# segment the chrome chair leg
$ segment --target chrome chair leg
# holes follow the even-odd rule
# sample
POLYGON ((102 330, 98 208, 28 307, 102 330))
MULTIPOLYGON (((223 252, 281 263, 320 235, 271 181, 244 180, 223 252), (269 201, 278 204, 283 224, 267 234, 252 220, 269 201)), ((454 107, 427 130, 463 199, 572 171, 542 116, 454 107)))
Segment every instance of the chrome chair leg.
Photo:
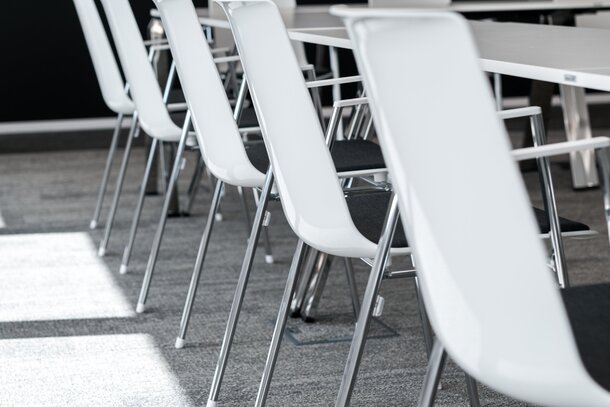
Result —
POLYGON ((136 312, 140 313, 144 312, 145 304, 148 294, 156 262, 164 231, 168 213, 171 204, 175 185, 181 170, 182 158, 185 149, 187 136, 190 128, 191 118, 190 110, 188 110, 183 127, 182 132, 173 166, 172 172, 166 190, 162 209, 158 225, 155 234, 145 273, 136 308, 136 312))
POLYGON ((89 224, 90 229, 96 229, 98 224, 102 206, 106 191, 109 177, 112 168, 112 164, 115 158, 121 127, 123 122, 124 114, 121 112, 118 116, 107 157, 105 167, 100 186, 93 217, 89 224))
POLYGON ((605 213, 609 242, 610 240, 610 148, 605 148, 597 151, 597 157, 599 164, 600 168, 599 172, 601 180, 601 186, 603 195, 604 211, 604 215, 605 213))
POLYGON ((310 279, 309 284, 301 311, 301 318, 306 322, 311 322, 315 320, 319 303, 324 290, 330 268, 331 262, 333 257, 328 255, 329 254, 319 252, 310 279))
POLYGON ((255 403, 255 407, 260 407, 265 405, 281 344, 288 316, 290 303, 292 297, 295 291, 298 274, 301 268, 303 258, 306 250, 306 246, 302 240, 299 240, 293 259, 286 283, 285 290, 280 305, 272 339, 266 362, 255 403))
POLYGON ((271 166, 267 173, 251 232, 233 300, 218 360, 207 405, 209 407, 216 406, 229 354, 236 328, 246 288, 262 226, 264 214, 266 213, 268 203, 274 178, 271 166))
POLYGON ((160 140, 159 145, 159 166, 161 170, 161 174, 157 177, 160 178, 162 183, 161 190, 164 191, 167 189, 167 184, 169 176, 168 171, 168 164, 166 154, 166 143, 160 140))
MULTIPOLYGON (((246 235, 249 236, 251 229, 252 224, 250 210, 247 197, 244 192, 243 187, 236 187, 241 200, 242 206, 244 213, 244 223, 246 230, 246 235)), ((255 195, 255 202, 258 201, 255 195)))
MULTIPOLYGON (((537 158, 537 162, 543 190, 543 197, 544 205, 548 215, 550 224, 550 238, 555 256, 555 264, 558 281, 560 287, 565 288, 569 287, 569 282, 563 242, 557 209, 555 196, 549 161, 547 157, 537 158)), ((530 120, 534 139, 534 145, 537 146, 544 144, 545 140, 545 135, 542 114, 532 116, 530 120)))
POLYGON ((159 139, 154 138, 152 142, 141 186, 131 226, 127 245, 125 247, 119 272, 124 275, 127 271, 127 270, 139 224, 143 205, 146 193, 146 188, 151 171, 155 158, 156 151, 159 144, 159 139))
POLYGON ((426 374, 418 402, 418 407, 431 407, 433 406, 440 379, 446 360, 446 353, 443 347, 438 340, 435 340, 428 364, 426 374))
POLYGON ((335 405, 338 407, 344 407, 350 404, 351 397, 365 345, 366 337, 371 320, 377 297, 387 262, 398 217, 398 201, 396 196, 392 194, 381 237, 379 241, 374 263, 371 270, 358 317, 339 392, 335 405))
POLYGON ((480 407, 480 403, 477 382, 471 376, 465 373, 465 377, 466 381, 467 389, 470 405, 472 407, 480 407))
POLYGON ((185 213, 190 214, 200 186, 201 178, 204 172, 205 168, 205 164, 203 160, 199 154, 195 170, 188 189, 188 197, 187 202, 185 208, 185 213))
POLYGON ((175 348, 183 348, 192 310, 205 258, 210 238, 215 221, 215 215, 218 208, 224 183, 218 179, 214 192, 202 239, 199 247, 197 256, 182 315, 179 332, 175 344, 175 348))
MULTIPOLYGON (((274 262, 274 257, 273 257, 271 245, 268 233, 268 228, 265 224, 262 232, 263 236, 263 241, 265 249, 265 262, 268 264, 273 264, 274 262)), ((257 190, 253 188, 253 194, 257 202, 259 201, 259 195, 257 190)))
POLYGON ((314 263, 317 258, 318 251, 310 247, 308 247, 306 255, 307 260, 300 274, 300 276, 297 289, 293 297, 291 304, 291 317, 301 317, 301 310, 304 302, 312 272, 314 268, 314 263))
POLYGON ((430 357, 431 352, 434 338, 433 333, 427 314, 425 304, 424 304, 419 285, 419 281, 417 276, 415 276, 414 281, 416 297, 420 319, 422 326, 427 356, 430 357))
POLYGON ((344 258, 345 269, 346 271, 346 276, 350 292, 351 301, 355 319, 357 320, 360 307, 359 295, 357 290, 357 286, 352 261, 350 258, 344 258))
MULTIPOLYGON (((208 171, 208 179, 210 183, 210 189, 213 191, 215 188, 216 180, 214 176, 208 171)), ((221 211, 221 207, 219 206, 215 216, 217 222, 221 222, 223 220, 223 216, 221 211)))
POLYGON ((133 116, 130 130, 127 139, 122 161, 117 180, 112 203, 106 222, 104 235, 102 240, 98 249, 98 256, 103 257, 106 252, 110 237, 114 220, 120 197, 128 164, 134 138, 136 138, 139 133, 138 116, 136 111, 133 116))

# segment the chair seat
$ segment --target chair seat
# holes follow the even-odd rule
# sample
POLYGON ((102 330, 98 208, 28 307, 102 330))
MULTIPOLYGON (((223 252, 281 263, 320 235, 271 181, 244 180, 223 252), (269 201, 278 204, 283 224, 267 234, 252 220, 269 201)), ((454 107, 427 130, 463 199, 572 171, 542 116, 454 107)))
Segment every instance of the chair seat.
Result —
MULTIPOLYGON (((356 227, 364 237, 377 244, 380 238, 391 194, 390 192, 382 191, 381 192, 363 193, 347 196, 346 199, 353 222, 356 227)), ((591 230, 586 224, 559 217, 562 232, 570 232, 591 230)), ((545 211, 537 208, 533 208, 536 219, 541 233, 548 233, 550 229, 547 215, 545 211)), ((407 247, 408 243, 401 223, 399 221, 392 244, 393 247, 407 247)))
POLYGON ((602 387, 610 392, 610 283, 569 288, 561 291, 564 304, 566 308, 581 359, 590 376, 602 387))
MULTIPOLYGON (((570 232, 587 231, 591 229, 588 225, 575 221, 561 217, 559 217, 560 227, 562 232, 570 232)), ((548 217, 547 212, 543 210, 538 208, 533 208, 534 210, 535 217, 541 233, 545 234, 550 232, 550 226, 548 217)))
MULTIPOLYGON (((381 152, 379 145, 369 141, 361 140, 351 140, 349 141, 337 141, 335 142, 331 153, 337 172, 343 172, 359 170, 366 170, 386 167, 381 152)), ((246 150, 248 157, 255 168, 264 173, 268 170, 269 162, 268 156, 263 142, 253 142, 246 145, 246 150)))
POLYGON ((239 126, 240 128, 247 127, 257 127, 259 126, 257 117, 255 111, 256 110, 252 107, 248 107, 244 109, 243 108, 240 118, 239 122, 239 126))

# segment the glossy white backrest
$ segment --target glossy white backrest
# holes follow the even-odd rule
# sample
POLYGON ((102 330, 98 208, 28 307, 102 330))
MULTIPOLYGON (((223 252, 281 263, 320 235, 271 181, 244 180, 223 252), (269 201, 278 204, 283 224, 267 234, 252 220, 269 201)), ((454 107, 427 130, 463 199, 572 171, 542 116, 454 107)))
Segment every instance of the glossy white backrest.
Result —
POLYGON ((116 113, 133 114, 135 108, 131 100, 125 93, 123 80, 102 22, 94 1, 95 0, 73 0, 83 32, 102 94, 104 100, 107 106, 116 113))
POLYGON ((149 61, 144 43, 128 0, 102 0, 103 5, 120 59, 122 67, 130 86, 130 93, 138 111, 140 125, 147 134, 153 137, 168 141, 178 141, 181 130, 172 122, 166 107, 163 102, 162 94, 152 66, 149 61))
POLYGON ((353 257, 373 257, 376 246, 359 234, 350 217, 330 154, 324 140, 323 132, 277 6, 271 1, 232 1, 220 2, 228 16, 259 120, 263 136, 274 170, 283 208, 288 221, 295 233, 311 246, 331 254, 353 257))
POLYGON ((383 151, 399 199, 402 220, 415 253, 422 290, 433 328, 451 357, 477 380, 511 396, 537 404, 560 406, 608 405, 608 394, 590 379, 581 362, 558 288, 545 262, 545 254, 524 186, 511 155, 507 134, 496 113, 488 82, 480 68, 475 47, 465 20, 457 14, 428 11, 367 11, 336 8, 332 12, 344 17, 354 46, 359 69, 363 76, 383 151))
MULTIPOLYGON (((274 3, 279 7, 285 18, 294 18, 294 15, 297 5, 295 0, 275 0, 274 3)), ((301 65, 306 65, 308 63, 303 42, 293 41, 292 44, 298 60, 301 65)), ((215 30, 216 37, 215 37, 217 46, 233 46, 233 38, 226 38, 227 36, 225 30, 215 30)), ((208 0, 208 9, 211 17, 215 17, 224 14, 215 0, 208 0)))
POLYGON ((189 109, 196 132, 203 157, 209 170, 218 178, 232 185, 255 187, 263 186, 264 175, 253 167, 247 156, 228 100, 207 42, 197 18, 196 11, 191 0, 154 0, 159 10, 189 109))

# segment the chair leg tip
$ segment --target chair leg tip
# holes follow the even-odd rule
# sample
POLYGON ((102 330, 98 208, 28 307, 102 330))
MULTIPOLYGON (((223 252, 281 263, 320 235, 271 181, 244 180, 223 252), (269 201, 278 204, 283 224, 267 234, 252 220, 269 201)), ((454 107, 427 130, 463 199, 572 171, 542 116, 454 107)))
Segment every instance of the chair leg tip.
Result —
POLYGON ((274 263, 274 259, 273 255, 265 255, 265 262, 268 264, 272 264, 274 263))
POLYGON ((216 213, 215 216, 215 221, 220 222, 223 220, 223 215, 220 213, 216 213))
POLYGON ((182 349, 184 347, 185 343, 185 339, 178 337, 176 340, 175 344, 175 348, 178 349, 182 349))
POLYGON ((138 303, 136 307, 136 313, 139 313, 137 314, 143 313, 145 309, 145 305, 142 303, 138 303))
POLYGON ((96 229, 98 224, 97 221, 93 220, 92 219, 89 225, 89 228, 92 230, 96 229))
POLYGON ((122 274, 122 275, 127 273, 127 265, 123 264, 121 264, 120 268, 119 273, 122 274))
POLYGON ((217 401, 212 400, 208 400, 206 406, 207 407, 217 407, 218 403, 217 401))
POLYGON ((106 253, 106 249, 104 247, 101 247, 98 249, 98 253, 97 253, 99 257, 104 257, 106 253))

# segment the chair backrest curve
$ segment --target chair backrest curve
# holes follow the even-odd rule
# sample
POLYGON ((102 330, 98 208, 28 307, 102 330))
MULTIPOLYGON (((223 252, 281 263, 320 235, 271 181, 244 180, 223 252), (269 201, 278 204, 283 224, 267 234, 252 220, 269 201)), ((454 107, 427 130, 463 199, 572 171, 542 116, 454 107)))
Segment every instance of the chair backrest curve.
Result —
POLYGON ((293 230, 308 244, 325 251, 333 249, 346 250, 351 249, 342 245, 353 245, 354 252, 361 248, 353 242, 341 242, 351 235, 360 236, 352 223, 336 174, 333 162, 324 140, 323 132, 277 6, 272 1, 230 1, 220 2, 228 16, 255 107, 257 111, 264 140, 275 172, 277 185, 286 217, 293 230))
POLYGON ((139 115, 140 126, 151 136, 162 139, 176 139, 180 132, 180 128, 173 123, 163 102, 162 94, 152 66, 148 59, 145 46, 131 7, 128 0, 101 0, 103 5, 125 75, 130 86, 130 93, 139 115))
POLYGON ((545 262, 545 255, 524 186, 512 157, 506 131, 496 114, 489 86, 479 64, 475 47, 465 20, 456 14, 430 11, 365 11, 334 9, 335 13, 343 16, 354 46, 358 67, 364 79, 381 145, 399 198, 402 220, 416 256, 423 294, 434 330, 452 358, 479 381, 515 397, 538 404, 564 406, 581 404, 584 394, 599 396, 601 388, 592 387, 582 366, 558 288, 545 262), (580 394, 575 388, 587 389, 580 394))
POLYGON ((247 186, 261 186, 264 176, 253 167, 247 156, 228 100, 215 63, 197 17, 196 11, 191 0, 155 0, 160 13, 184 93, 189 107, 203 157, 209 170, 218 178, 232 185, 247 186))
POLYGON ((123 80, 100 16, 96 6, 94 0, 73 0, 80 22, 103 98, 107 106, 116 113, 133 114, 134 110, 134 106, 130 98, 125 94, 123 80))

